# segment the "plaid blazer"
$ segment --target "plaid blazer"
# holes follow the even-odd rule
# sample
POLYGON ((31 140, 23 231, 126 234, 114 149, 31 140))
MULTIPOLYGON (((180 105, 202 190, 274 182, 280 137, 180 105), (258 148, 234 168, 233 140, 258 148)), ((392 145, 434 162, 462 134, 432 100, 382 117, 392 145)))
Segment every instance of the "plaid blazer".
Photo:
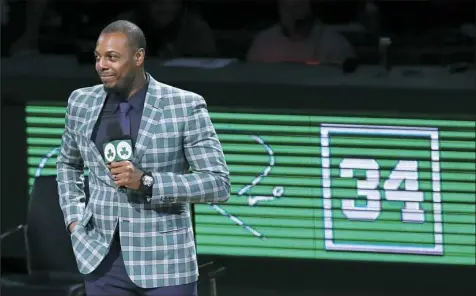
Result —
POLYGON ((57 176, 60 206, 63 212, 66 225, 78 221, 71 235, 72 244, 80 273, 87 274, 94 271, 108 252, 116 227, 120 233, 122 252, 127 272, 134 283, 140 287, 148 288, 186 284, 198 280, 198 271, 194 236, 188 203, 216 203, 228 201, 230 192, 229 173, 221 146, 209 116, 205 100, 199 95, 157 82, 149 74, 149 83, 141 122, 132 162, 139 169, 152 172, 155 179, 152 198, 148 200, 134 190, 117 188, 103 158, 91 138, 92 132, 106 98, 103 86, 99 85, 75 90, 69 97, 64 131, 60 152, 57 159, 57 176), (85 205, 84 168, 89 170, 89 181, 90 195, 89 202, 85 205))

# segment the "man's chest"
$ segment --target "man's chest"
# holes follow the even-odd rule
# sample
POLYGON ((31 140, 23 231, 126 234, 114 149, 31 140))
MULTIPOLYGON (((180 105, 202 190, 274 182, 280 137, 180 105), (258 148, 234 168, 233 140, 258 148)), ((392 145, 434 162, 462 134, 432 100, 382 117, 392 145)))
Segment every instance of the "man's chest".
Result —
POLYGON ((284 37, 276 40, 274 44, 270 53, 274 59, 281 61, 298 62, 303 62, 310 61, 313 59, 315 52, 315 44, 310 40, 302 40, 296 41, 285 39, 284 37))
MULTIPOLYGON (((170 165, 171 161, 183 158, 183 147, 185 118, 179 117, 174 117, 170 114, 166 112, 152 117, 142 116, 137 122, 135 130, 135 135, 133 143, 133 156, 139 156, 133 158, 137 165, 142 168, 152 168, 159 171, 162 166, 170 165)), ((85 166, 91 169, 99 168, 104 168, 104 154, 101 148, 108 140, 107 129, 99 129, 106 126, 108 122, 112 122, 118 118, 113 116, 111 117, 100 118, 91 132, 73 132, 74 137, 85 166), (93 130, 102 131, 101 135, 93 130)), ((77 131, 87 131, 88 127, 83 124, 78 127, 77 131)))

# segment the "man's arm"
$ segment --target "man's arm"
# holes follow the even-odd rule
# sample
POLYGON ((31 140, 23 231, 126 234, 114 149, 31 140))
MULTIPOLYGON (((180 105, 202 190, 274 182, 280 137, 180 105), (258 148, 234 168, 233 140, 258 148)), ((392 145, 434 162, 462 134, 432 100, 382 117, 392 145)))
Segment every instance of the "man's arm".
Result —
POLYGON ((201 97, 193 102, 193 106, 185 125, 183 144, 186 158, 189 163, 192 173, 186 174, 164 173, 160 172, 152 172, 154 183, 152 191, 152 203, 181 203, 185 202, 196 203, 203 203, 208 202, 215 203, 224 202, 228 200, 230 196, 230 186, 229 173, 221 146, 209 116, 206 104, 204 99, 201 97))
POLYGON ((65 118, 65 129, 62 138, 61 148, 57 160, 57 176, 59 199, 61 209, 62 209, 66 225, 71 232, 70 224, 77 221, 82 217, 84 209, 84 203, 80 202, 80 199, 85 198, 84 187, 84 166, 82 158, 76 142, 71 132, 73 125, 74 118, 71 112, 71 103, 77 95, 74 91, 68 101, 68 106, 65 118))

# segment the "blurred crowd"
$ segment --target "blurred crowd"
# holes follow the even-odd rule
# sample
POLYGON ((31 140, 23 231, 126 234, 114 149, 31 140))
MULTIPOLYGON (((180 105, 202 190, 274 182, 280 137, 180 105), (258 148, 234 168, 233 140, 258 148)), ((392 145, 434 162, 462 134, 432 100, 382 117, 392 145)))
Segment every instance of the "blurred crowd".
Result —
POLYGON ((42 54, 74 54, 92 57, 95 40, 101 28, 113 20, 122 19, 133 21, 143 29, 148 43, 147 54, 165 59, 183 57, 219 57, 234 58, 254 62, 286 62, 339 64, 350 58, 358 58, 367 63, 376 62, 379 48, 379 40, 391 38, 392 50, 403 63, 443 63, 474 58, 474 1, 469 0, 447 1, 377 1, 365 0, 355 1, 333 0, 140 0, 133 1, 107 0, 28 0, 2 0, 2 56, 42 54))

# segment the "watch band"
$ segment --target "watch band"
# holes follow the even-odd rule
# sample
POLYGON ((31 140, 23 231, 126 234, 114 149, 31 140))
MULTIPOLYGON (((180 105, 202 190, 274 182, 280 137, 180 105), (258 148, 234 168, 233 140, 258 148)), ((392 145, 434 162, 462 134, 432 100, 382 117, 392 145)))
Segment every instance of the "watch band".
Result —
POLYGON ((153 196, 152 195, 152 191, 154 182, 154 179, 151 172, 144 172, 140 179, 140 184, 139 191, 145 195, 149 197, 153 196))

